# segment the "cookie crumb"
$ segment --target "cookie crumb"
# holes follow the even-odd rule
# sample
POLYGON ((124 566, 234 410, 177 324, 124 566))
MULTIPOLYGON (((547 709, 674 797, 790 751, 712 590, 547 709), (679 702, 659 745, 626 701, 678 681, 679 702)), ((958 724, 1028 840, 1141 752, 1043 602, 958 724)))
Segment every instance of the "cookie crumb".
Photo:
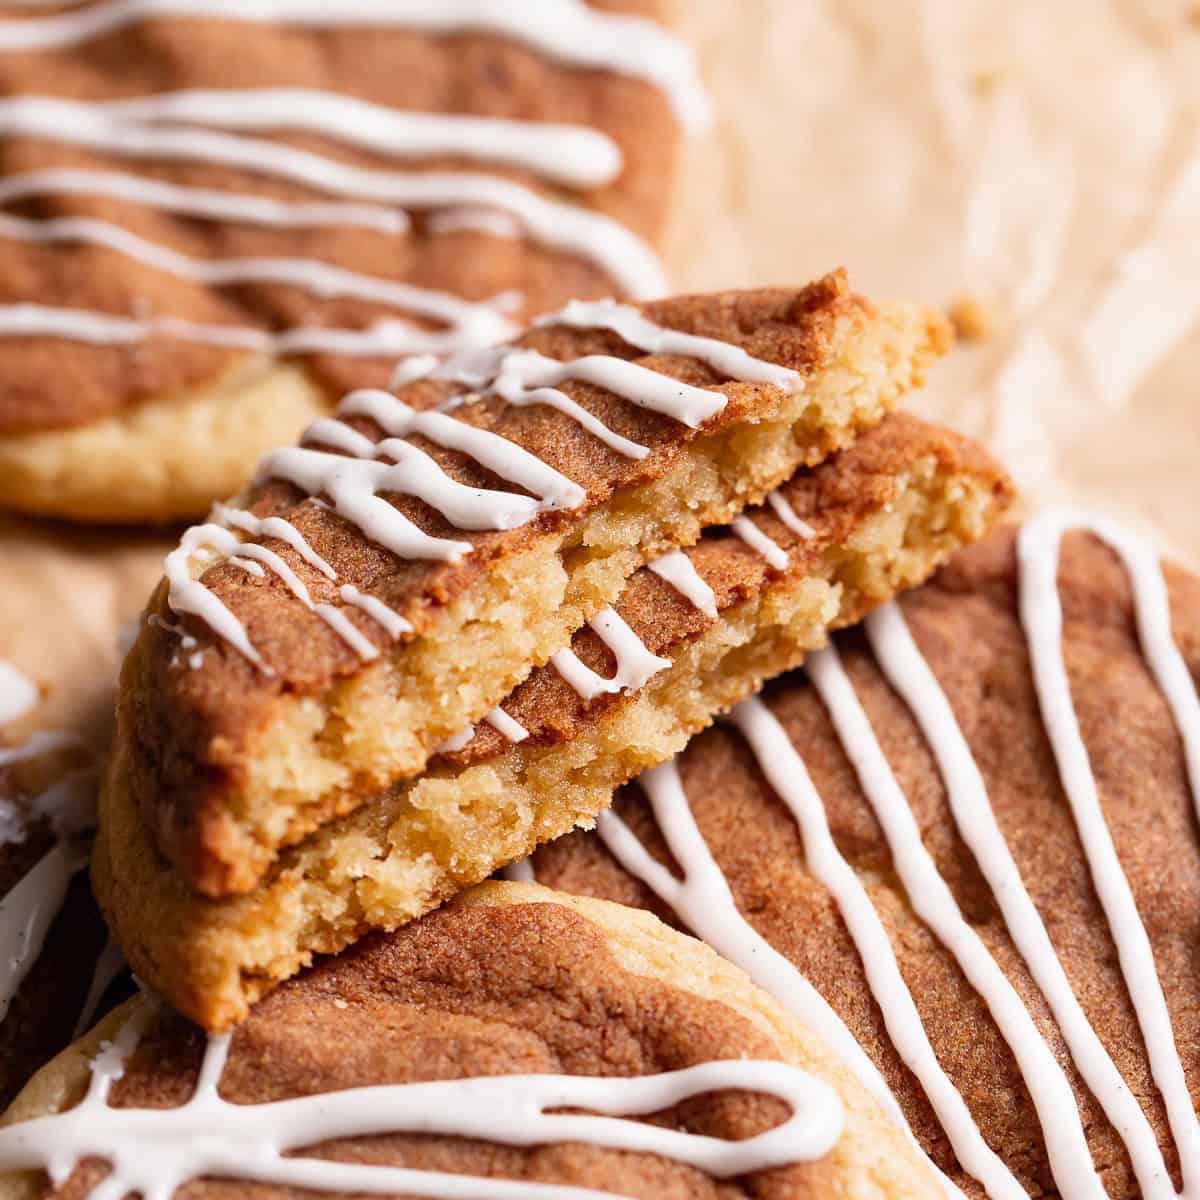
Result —
POLYGON ((999 323, 999 315, 995 306, 972 293, 963 293, 949 306, 948 315, 959 338, 968 341, 978 341, 985 340, 993 336, 999 323))

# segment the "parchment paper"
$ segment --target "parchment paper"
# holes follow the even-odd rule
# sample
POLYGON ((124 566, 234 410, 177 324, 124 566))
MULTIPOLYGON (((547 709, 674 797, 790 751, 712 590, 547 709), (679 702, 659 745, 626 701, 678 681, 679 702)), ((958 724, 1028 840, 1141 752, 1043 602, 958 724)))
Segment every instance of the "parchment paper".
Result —
MULTIPOLYGON (((681 290, 803 281, 841 263, 868 294, 916 297, 942 306, 971 295, 996 317, 993 336, 961 346, 938 371, 919 409, 984 438, 1009 463, 1032 504, 1076 502, 1104 508, 1156 535, 1176 556, 1200 562, 1200 50, 1200 5, 1185 0, 680 0, 715 100, 716 127, 692 147, 666 256, 681 290)), ((84 728, 98 742, 105 736, 120 628, 136 617, 171 539, 0 521, 0 653, 50 691, 35 725, 84 728)))

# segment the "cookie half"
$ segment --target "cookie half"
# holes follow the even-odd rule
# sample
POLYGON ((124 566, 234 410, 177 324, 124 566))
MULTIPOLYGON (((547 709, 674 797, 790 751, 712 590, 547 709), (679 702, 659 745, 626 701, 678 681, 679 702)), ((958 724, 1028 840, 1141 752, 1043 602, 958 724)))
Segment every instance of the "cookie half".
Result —
POLYGON ((702 104, 690 54, 669 30, 662 0, 633 0, 618 14, 580 3, 549 17, 522 7, 449 2, 424 8, 370 4, 238 6, 111 6, 99 15, 32 11, 0 22, 0 129, 5 141, 0 226, 0 505, 89 522, 199 519, 210 503, 242 487, 260 453, 290 440, 352 387, 385 386, 396 362, 408 355, 492 343, 572 297, 656 298, 668 290, 654 250, 672 195, 682 131, 702 104))
POLYGON ((709 949, 640 912, 525 885, 489 884, 397 934, 377 938, 315 967, 265 1000, 231 1036, 210 1037, 147 1000, 134 1000, 35 1078, 7 1115, 0 1136, 0 1168, 6 1197, 84 1196, 101 1183, 109 1154, 122 1188, 165 1195, 187 1183, 213 1199, 261 1193, 264 1186, 314 1189, 337 1197, 372 1192, 493 1198, 619 1195, 654 1200, 665 1195, 718 1196, 735 1186, 762 1194, 933 1197, 940 1193, 932 1174, 815 1036, 709 949), (53 1164, 59 1187, 36 1169, 53 1164), (216 1135, 197 1137, 199 1119, 216 1135))
POLYGON ((174 556, 123 671, 120 702, 121 786, 133 795, 159 849, 195 889, 215 898, 253 888, 280 850, 394 782, 420 772, 434 747, 486 713, 619 592, 626 578, 646 561, 728 519, 805 465, 820 461, 883 417, 946 346, 945 325, 919 306, 872 306, 835 274, 807 287, 680 298, 637 308, 603 303, 570 307, 513 344, 452 360, 398 392, 356 392, 343 404, 340 420, 314 424, 302 445, 268 454, 253 487, 209 525, 190 531, 174 556))
POLYGON ((1200 1082, 1200 1006, 1195 947, 1200 944, 1200 851, 1196 823, 1200 727, 1200 579, 1158 562, 1154 551, 1102 518, 1053 512, 966 550, 925 587, 869 617, 865 625, 734 713, 732 722, 696 738, 679 760, 626 791, 594 835, 574 834, 535 856, 539 881, 646 906, 705 939, 802 1014, 806 987, 814 989, 831 1033, 951 1181, 971 1194, 1150 1196, 1176 1191, 1194 1177, 1200 1082))
POLYGON ((894 415, 828 463, 797 475, 732 527, 712 531, 699 543, 635 573, 620 598, 482 721, 440 749, 425 775, 381 794, 286 852, 255 891, 219 902, 197 895, 154 848, 127 786, 125 763, 115 758, 103 801, 93 879, 106 914, 139 976, 206 1028, 224 1028, 243 1017, 250 1003, 319 953, 335 952, 374 928, 394 928, 577 824, 590 824, 621 783, 670 756, 713 717, 826 640, 826 630, 857 620, 866 610, 925 578, 958 547, 983 535, 1012 498, 1005 474, 974 444, 902 415, 894 415))

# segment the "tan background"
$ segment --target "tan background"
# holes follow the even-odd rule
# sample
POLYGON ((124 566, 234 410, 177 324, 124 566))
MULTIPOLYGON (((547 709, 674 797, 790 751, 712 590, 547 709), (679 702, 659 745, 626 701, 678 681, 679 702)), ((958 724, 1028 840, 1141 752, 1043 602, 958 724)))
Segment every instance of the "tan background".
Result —
MULTIPOLYGON (((1200 0, 679 0, 713 94, 717 118, 712 134, 694 146, 667 255, 677 282, 684 289, 800 282, 842 263, 860 288, 873 294, 917 297, 943 306, 970 292, 999 315, 995 337, 960 348, 938 372, 921 408, 985 438, 1010 465, 1032 503, 1080 502, 1107 509, 1161 537, 1177 556, 1200 559, 1200 0)), ((116 661, 116 633, 136 612, 158 574, 159 541, 0 524, 0 653, 53 691, 38 725, 85 720, 101 738, 116 661)))

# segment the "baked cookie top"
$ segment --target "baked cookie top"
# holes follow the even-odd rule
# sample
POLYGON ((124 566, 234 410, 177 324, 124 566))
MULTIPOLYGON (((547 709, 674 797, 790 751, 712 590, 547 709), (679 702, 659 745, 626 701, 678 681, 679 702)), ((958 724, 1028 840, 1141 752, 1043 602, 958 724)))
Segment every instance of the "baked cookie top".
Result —
POLYGON ((734 714, 732 724, 701 736, 678 761, 623 796, 597 838, 574 835, 536 856, 539 881, 653 907, 751 969, 757 980, 819 1015, 886 1104, 890 1096, 937 1165, 971 1196, 1018 1188, 1032 1195, 1166 1195, 1193 1178, 1200 1035, 1195 962, 1200 885, 1193 772, 1199 738, 1195 684, 1200 674, 1200 579, 1171 567, 1115 526, 1083 515, 1050 513, 963 552, 928 585, 867 619, 866 626, 734 714))
POLYGON ((340 1196, 378 1189, 487 1197, 624 1195, 629 1197, 860 1194, 934 1196, 937 1186, 920 1161, 813 1036, 708 949, 640 913, 520 885, 493 883, 402 931, 321 963, 262 1003, 232 1036, 206 1039, 183 1020, 137 1000, 36 1078, 11 1111, 0 1134, 0 1170, 54 1165, 57 1188, 36 1173, 7 1177, 8 1195, 84 1196, 101 1183, 107 1151, 123 1187, 180 1197, 302 1194, 305 1187, 340 1196), (198 1140, 190 1121, 210 1121, 219 1141, 198 1140))
POLYGON ((201 890, 214 896, 251 887, 276 850, 396 779, 418 773, 433 747, 483 715, 621 589, 624 579, 648 559, 732 516, 803 465, 815 463, 884 416, 947 343, 943 324, 918 306, 871 306, 837 273, 806 287, 679 298, 636 307, 608 303, 571 305, 512 344, 455 358, 391 393, 356 392, 341 406, 340 420, 315 422, 302 445, 267 455, 253 487, 214 523, 189 531, 168 567, 124 672, 121 736, 133 739, 139 803, 164 853, 201 890))
POLYGON ((521 320, 577 296, 662 294, 665 283, 649 245, 662 228, 674 173, 681 125, 702 105, 689 54, 661 24, 668 16, 660 0, 605 5, 487 6, 452 0, 433 6, 293 3, 253 8, 182 3, 149 6, 117 0, 74 11, 32 10, 0 21, 0 126, 4 136, 0 226, 0 435, 78 426, 211 381, 254 358, 300 357, 328 393, 386 384, 391 365, 405 354, 494 341, 521 320))

